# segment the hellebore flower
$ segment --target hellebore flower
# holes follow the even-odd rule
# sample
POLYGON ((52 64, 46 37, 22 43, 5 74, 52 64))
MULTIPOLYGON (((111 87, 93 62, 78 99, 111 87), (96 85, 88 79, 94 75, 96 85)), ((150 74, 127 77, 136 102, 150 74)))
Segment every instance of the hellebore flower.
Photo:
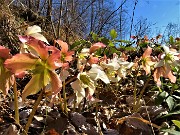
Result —
POLYGON ((89 96, 92 96, 93 95, 95 90, 95 86, 94 81, 90 79, 90 77, 85 73, 87 72, 81 72, 83 73, 79 73, 77 77, 77 80, 71 83, 71 87, 73 88, 76 95, 76 108, 82 100, 82 99, 86 97, 86 93, 85 88, 89 89, 87 91, 87 92, 89 96))
POLYGON ((163 44, 163 48, 165 52, 165 53, 160 55, 159 59, 160 57, 160 59, 154 66, 155 69, 156 67, 154 74, 154 79, 158 86, 162 85, 161 84, 160 77, 162 77, 169 78, 172 83, 175 83, 176 82, 176 78, 173 74, 171 68, 171 66, 177 66, 177 64, 179 60, 179 53, 178 53, 175 51, 171 51, 169 47, 164 45, 163 44))
POLYGON ((56 47, 52 46, 46 46, 45 43, 32 37, 22 36, 23 40, 27 40, 26 44, 32 48, 32 50, 33 48, 38 55, 39 56, 36 56, 30 53, 26 53, 18 54, 15 55, 11 58, 6 60, 4 64, 7 69, 16 74, 24 71, 28 71, 32 74, 32 78, 31 79, 25 87, 22 94, 23 99, 25 99, 28 95, 35 94, 41 89, 49 84, 51 84, 52 92, 53 95, 57 94, 61 89, 62 85, 62 83, 59 77, 55 71, 55 69, 56 69, 62 66, 62 63, 59 63, 58 61, 60 57, 60 52, 56 47))
POLYGON ((98 63, 99 60, 98 57, 94 56, 94 52, 99 49, 102 48, 106 47, 107 46, 102 43, 99 42, 94 44, 89 48, 84 48, 80 51, 82 52, 78 54, 78 59, 77 68, 81 71, 84 69, 85 65, 90 65, 98 63))
POLYGON ((155 60, 152 56, 150 56, 152 52, 152 48, 148 46, 148 47, 143 54, 141 58, 142 64, 142 68, 145 70, 146 74, 146 75, 150 73, 151 71, 151 66, 155 64, 156 61, 155 60))
MULTIPOLYGON (((88 100, 94 102, 95 100, 95 97, 94 99, 93 95, 95 91, 96 85, 97 80, 99 79, 103 81, 103 82, 107 84, 110 83, 110 82, 107 76, 103 70, 100 66, 96 64, 92 64, 92 68, 89 71, 80 73, 78 74, 77 79, 75 82, 71 83, 72 88, 73 88, 76 95, 77 106, 80 102, 81 102, 83 98, 87 97, 88 100), (87 89, 87 91, 84 90, 87 89)), ((96 99, 97 102, 99 100, 97 99, 96 99)))
MULTIPOLYGON (((26 31, 25 30, 25 35, 28 36, 34 37, 34 38, 42 41, 48 44, 49 44, 46 38, 41 34, 40 35, 41 29, 39 26, 35 25, 28 27, 26 31)), ((38 54, 36 54, 34 50, 25 43, 27 42, 23 37, 22 39, 20 35, 19 38, 19 40, 23 43, 19 46, 21 46, 20 53, 28 53, 28 51, 29 51, 35 55, 38 56, 38 54)))
POLYGON ((130 69, 133 65, 134 63, 126 61, 121 58, 120 57, 119 59, 117 54, 114 54, 113 57, 113 59, 107 61, 107 63, 103 62, 101 64, 102 67, 105 71, 110 81, 114 82, 118 82, 123 76, 124 79, 127 73, 127 69, 130 69))
POLYGON ((68 51, 68 44, 67 43, 60 40, 55 41, 59 44, 60 47, 61 45, 60 58, 60 62, 64 64, 61 66, 65 68, 69 67, 69 63, 67 63, 73 60, 72 54, 73 55, 74 55, 74 51, 68 51))
POLYGON ((5 95, 9 92, 8 91, 10 88, 14 83, 15 78, 14 77, 13 73, 8 70, 8 69, 4 67, 4 61, 9 58, 11 57, 10 52, 10 50, 2 46, 0 46, 0 90, 2 90, 4 95, 5 95))
POLYGON ((96 64, 92 64, 91 67, 91 68, 87 73, 90 77, 92 80, 97 81, 99 79, 103 81, 103 82, 107 84, 110 83, 110 82, 107 76, 102 67, 96 64))
POLYGON ((46 43, 49 44, 46 38, 41 34, 39 33, 42 32, 40 27, 36 25, 34 25, 29 27, 28 27, 26 31, 25 30, 25 35, 27 35, 33 37, 46 43))
POLYGON ((122 77, 120 78, 125 78, 127 74, 127 70, 131 68, 134 64, 133 62, 123 61, 119 60, 118 62, 120 66, 120 68, 118 70, 118 76, 122 77))

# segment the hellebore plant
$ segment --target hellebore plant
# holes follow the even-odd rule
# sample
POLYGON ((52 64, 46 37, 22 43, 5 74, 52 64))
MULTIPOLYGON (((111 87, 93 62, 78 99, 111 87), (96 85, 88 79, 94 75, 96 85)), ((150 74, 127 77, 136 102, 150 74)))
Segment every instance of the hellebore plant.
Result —
POLYGON ((99 58, 94 56, 94 52, 99 49, 102 48, 106 47, 105 45, 99 42, 94 44, 89 48, 83 48, 80 54, 78 54, 78 59, 77 68, 78 68, 80 72, 77 76, 77 80, 71 83, 72 88, 73 88, 76 95, 76 102, 75 107, 77 107, 82 100, 82 99, 86 97, 90 100, 89 101, 93 100, 95 99, 91 96, 94 94, 96 87, 96 82, 99 78, 100 79, 106 83, 110 83, 109 80, 106 75, 102 68, 96 64, 94 63, 98 63, 99 59, 99 58), (91 66, 91 69, 88 71, 83 71, 85 67, 86 66, 91 66), (86 93, 85 91, 85 87, 86 88, 88 89, 86 93), (89 56, 89 60, 88 58, 89 56))
MULTIPOLYGON (((152 55, 151 57, 152 49, 152 48, 148 46, 146 50, 144 52, 141 58, 140 57, 141 63, 140 67, 146 72, 146 76, 147 75, 151 73, 151 69, 156 62, 156 60, 152 55)), ((135 112, 138 107, 139 107, 140 103, 140 99, 141 99, 146 88, 152 76, 151 74, 146 81, 146 82, 143 88, 140 92, 140 93, 137 103, 136 100, 136 95, 137 91, 136 87, 137 79, 137 74, 135 78, 135 82, 134 97, 134 110, 135 112)), ((139 72, 139 69, 136 71, 139 72)))
MULTIPOLYGON (((21 41, 25 42, 28 46, 35 50, 38 55, 38 56, 35 55, 31 53, 23 53, 14 55, 12 58, 8 59, 4 62, 5 67, 13 73, 17 74, 20 73, 28 71, 28 73, 32 74, 32 78, 31 79, 25 87, 22 94, 22 98, 23 100, 29 95, 38 93, 42 88, 42 91, 40 95, 40 98, 38 102, 40 102, 41 99, 47 85, 50 84, 52 93, 52 95, 56 95, 61 89, 62 87, 62 83, 58 75, 54 70, 62 66, 62 63, 58 62, 58 61, 60 57, 60 51, 56 48, 53 46, 46 46, 44 42, 29 36, 19 36, 21 41)), ((25 130, 27 133, 30 124, 33 116, 39 103, 37 103, 37 106, 34 106, 34 113, 32 110, 32 115, 29 117, 28 122, 26 125, 25 130)))
MULTIPOLYGON (((68 45, 67 43, 62 41, 63 40, 58 40, 56 41, 61 48, 60 55, 59 63, 62 63, 62 69, 60 74, 62 78, 64 77, 63 81, 62 79, 63 83, 63 92, 64 104, 64 108, 62 107, 62 103, 60 103, 60 105, 63 111, 64 110, 66 114, 67 112, 67 103, 66 98, 65 83, 66 85, 65 79, 68 77, 69 73, 67 70, 69 67, 69 61, 70 63, 73 59, 73 56, 71 55, 74 55, 74 51, 68 51, 68 45)), ((60 98, 61 100, 61 96, 60 94, 60 98)))
POLYGON ((56 69, 62 66, 62 63, 58 62, 58 61, 60 57, 60 51, 56 48, 53 46, 46 46, 43 42, 32 37, 26 36, 22 36, 21 39, 26 40, 26 44, 35 50, 39 56, 39 57, 36 56, 30 53, 27 53, 17 54, 10 59, 7 59, 4 64, 7 69, 16 74, 21 73, 27 71, 32 74, 32 77, 28 84, 25 87, 23 91, 22 95, 23 101, 28 95, 35 94, 41 89, 50 83, 52 88, 52 94, 54 95, 58 93, 61 89, 62 85, 62 83, 55 71, 55 69, 56 69))

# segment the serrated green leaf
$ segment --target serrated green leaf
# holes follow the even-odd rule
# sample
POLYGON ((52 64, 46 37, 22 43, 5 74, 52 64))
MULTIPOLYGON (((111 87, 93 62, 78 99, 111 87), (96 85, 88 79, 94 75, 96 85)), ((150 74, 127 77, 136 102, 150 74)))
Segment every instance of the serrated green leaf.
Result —
POLYGON ((172 120, 173 123, 179 128, 180 128, 180 121, 176 120, 172 120))
POLYGON ((110 31, 110 35, 112 39, 118 38, 117 37, 117 33, 115 29, 113 29, 110 31))
POLYGON ((173 97, 171 96, 169 96, 166 100, 167 103, 170 110, 172 110, 175 105, 175 102, 173 97))

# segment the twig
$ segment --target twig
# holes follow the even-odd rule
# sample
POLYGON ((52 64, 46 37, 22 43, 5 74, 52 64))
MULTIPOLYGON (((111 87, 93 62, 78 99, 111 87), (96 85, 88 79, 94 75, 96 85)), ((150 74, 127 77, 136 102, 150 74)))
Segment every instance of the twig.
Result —
POLYGON ((154 135, 155 135, 155 134, 151 121, 149 113, 147 109, 147 107, 144 99, 143 97, 145 107, 149 121, 151 124, 150 124, 153 134, 154 135))
POLYGON ((153 123, 149 122, 149 121, 142 118, 136 117, 131 117, 125 116, 127 117, 123 117, 117 121, 117 124, 121 124, 122 123, 127 119, 136 119, 141 121, 156 128, 159 130, 161 127, 162 126, 159 126, 153 123))
POLYGON ((134 5, 132 18, 131 21, 130 33, 130 37, 131 39, 132 30, 134 17, 135 11, 136 6, 138 2, 138 0, 136 0, 134 5))
POLYGON ((106 19, 99 29, 98 34, 100 33, 104 26, 109 20, 114 13, 115 13, 125 4, 126 0, 124 0, 119 7, 110 14, 106 19))

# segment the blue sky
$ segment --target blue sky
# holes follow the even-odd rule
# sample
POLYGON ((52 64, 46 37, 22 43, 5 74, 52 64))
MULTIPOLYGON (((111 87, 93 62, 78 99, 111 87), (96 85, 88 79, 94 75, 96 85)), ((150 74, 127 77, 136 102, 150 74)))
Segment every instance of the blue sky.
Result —
MULTIPOLYGON (((138 0, 138 3, 136 7, 135 14, 135 19, 139 18, 140 17, 147 18, 149 22, 154 23, 152 24, 156 23, 153 28, 158 28, 162 30, 160 31, 163 31, 169 22, 174 22, 172 23, 180 24, 180 0, 138 0)), ((131 4, 134 2, 130 1, 131 5, 128 6, 129 9, 129 6, 131 10, 128 11, 130 11, 129 14, 132 15, 132 10, 134 5, 131 4)), ((117 8, 120 4, 118 3, 122 0, 113 0, 116 2, 116 6, 117 8)))

